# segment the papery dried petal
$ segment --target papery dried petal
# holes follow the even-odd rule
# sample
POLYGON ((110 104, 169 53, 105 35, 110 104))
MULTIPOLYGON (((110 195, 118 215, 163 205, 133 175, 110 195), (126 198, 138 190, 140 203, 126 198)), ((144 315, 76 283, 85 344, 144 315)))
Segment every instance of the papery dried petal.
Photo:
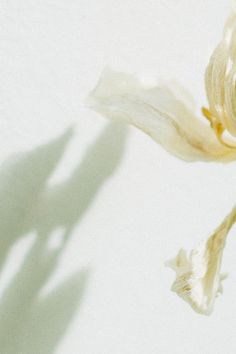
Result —
POLYGON ((233 12, 226 23, 222 40, 213 52, 206 70, 205 79, 206 90, 209 103, 210 110, 215 120, 221 123, 224 129, 228 130, 231 135, 236 136, 236 89, 235 85, 236 71, 236 13, 233 12))
POLYGON ((222 280, 226 278, 225 274, 220 274, 221 263, 226 239, 229 231, 236 220, 236 208, 234 208, 212 235, 208 239, 207 241, 201 244, 197 248, 192 250, 188 255, 186 251, 182 249, 178 253, 177 257, 167 263, 167 266, 171 267, 176 273, 176 278, 172 286, 171 290, 177 293, 182 298, 191 305, 196 312, 203 314, 208 315, 212 312, 215 300, 216 297, 223 291, 222 284, 222 280))
POLYGON ((182 159, 189 161, 213 161, 228 162, 236 159, 236 149, 230 148, 221 144, 216 137, 214 132, 207 124, 196 117, 194 113, 183 99, 183 93, 180 92, 181 98, 178 97, 178 92, 176 88, 155 86, 151 87, 143 84, 134 76, 106 70, 101 77, 99 82, 94 91, 90 94, 89 103, 90 107, 109 118, 114 119, 121 120, 133 125, 145 132, 172 154, 182 159))

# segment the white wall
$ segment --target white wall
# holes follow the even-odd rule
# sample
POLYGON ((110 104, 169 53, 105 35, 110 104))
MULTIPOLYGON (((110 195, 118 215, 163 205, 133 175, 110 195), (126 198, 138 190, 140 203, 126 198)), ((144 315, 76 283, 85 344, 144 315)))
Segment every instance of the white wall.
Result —
POLYGON ((175 274, 164 266, 165 260, 175 256, 180 247, 191 248, 210 233, 230 210, 236 200, 236 168, 234 163, 228 165, 196 163, 192 164, 184 163, 169 155, 146 136, 133 128, 110 126, 104 118, 86 108, 83 103, 87 94, 94 86, 104 66, 108 65, 119 70, 138 73, 146 77, 165 79, 177 79, 191 91, 200 107, 206 103, 203 76, 210 53, 220 39, 224 22, 230 10, 230 1, 214 0, 50 0, 0 0, 0 101, 1 117, 0 162, 9 161, 0 167, 0 230, 2 241, 0 260, 4 267, 0 281, 0 322, 2 353, 7 354, 64 354, 234 354, 236 350, 236 270, 234 228, 225 253, 223 269, 231 274, 224 284, 224 294, 216 300, 214 313, 209 317, 200 316, 169 290, 175 274), (68 242, 56 249, 56 241, 66 233, 68 242), (68 133, 55 141, 73 123, 75 131, 73 137, 68 133))

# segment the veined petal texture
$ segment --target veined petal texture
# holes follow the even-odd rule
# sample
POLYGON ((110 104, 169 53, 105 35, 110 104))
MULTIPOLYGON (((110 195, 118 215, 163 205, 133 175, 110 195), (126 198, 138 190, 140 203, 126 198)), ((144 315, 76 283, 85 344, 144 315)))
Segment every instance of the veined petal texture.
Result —
POLYGON ((217 139, 215 133, 207 123, 198 119, 191 107, 191 102, 188 104, 180 89, 176 90, 176 86, 171 87, 163 86, 148 86, 139 81, 135 76, 117 72, 106 69, 103 73, 95 89, 91 92, 88 102, 90 107, 102 114, 108 118, 124 121, 140 129, 150 136, 172 154, 186 161, 211 161, 228 162, 236 159, 236 149, 225 146, 217 139))
POLYGON ((215 299, 223 290, 222 281, 226 276, 220 273, 223 253, 227 236, 232 226, 236 220, 236 206, 211 236, 188 254, 185 250, 181 249, 175 258, 167 262, 167 266, 171 267, 176 273, 176 278, 172 286, 171 290, 177 293, 182 298, 191 305, 196 312, 207 315, 211 314, 214 305, 215 299))

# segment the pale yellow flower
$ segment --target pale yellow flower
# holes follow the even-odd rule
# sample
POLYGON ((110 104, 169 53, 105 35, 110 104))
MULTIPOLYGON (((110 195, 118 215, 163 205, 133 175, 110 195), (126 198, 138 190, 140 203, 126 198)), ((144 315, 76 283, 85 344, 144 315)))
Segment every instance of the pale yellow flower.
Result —
POLYGON ((93 109, 112 119, 122 120, 137 127, 149 135, 169 152, 182 159, 189 161, 194 161, 198 160, 228 162, 236 159, 236 147, 230 138, 226 137, 224 133, 227 132, 236 138, 236 18, 236 14, 232 13, 226 24, 222 40, 213 53, 206 71, 205 79, 209 108, 202 108, 203 116, 208 119, 204 121, 197 117, 191 96, 181 88, 174 86, 149 86, 142 83, 134 76, 109 70, 104 71, 96 87, 90 95, 89 104, 93 109))
MULTIPOLYGON (((97 85, 89 97, 89 103, 92 108, 109 118, 124 121, 140 129, 150 136, 172 154, 186 161, 205 161, 228 162, 236 160, 236 14, 234 11, 226 22, 222 40, 216 48, 211 57, 205 73, 205 84, 209 107, 202 107, 203 120, 195 114, 195 106, 191 97, 185 90, 175 85, 165 86, 153 86, 145 85, 132 75, 114 72, 108 69, 104 71, 97 85)), ((185 250, 180 250, 176 258, 168 263, 176 272, 176 279, 172 287, 174 291, 191 305, 195 311, 204 314, 211 314, 216 296, 222 291, 221 281, 223 277, 220 273, 221 261, 226 238, 231 226, 235 221, 236 209, 234 209, 208 240, 197 248, 191 251, 188 256, 185 250)))

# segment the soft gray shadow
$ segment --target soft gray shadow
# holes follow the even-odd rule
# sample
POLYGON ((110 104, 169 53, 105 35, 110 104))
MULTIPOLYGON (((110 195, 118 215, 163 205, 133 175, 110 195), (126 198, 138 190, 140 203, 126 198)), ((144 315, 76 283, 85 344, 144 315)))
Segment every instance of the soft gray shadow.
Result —
POLYGON ((97 193, 110 175, 114 172, 120 161, 124 150, 127 130, 123 125, 109 124, 92 146, 88 148, 83 160, 74 170, 68 179, 53 187, 48 187, 48 180, 57 166, 68 143, 73 133, 72 129, 48 144, 39 147, 32 151, 9 158, 1 167, 0 176, 0 270, 3 268, 8 255, 15 242, 28 233, 33 232, 36 237, 20 268, 11 281, 0 300, 0 353, 7 354, 50 354, 54 352, 75 314, 82 300, 89 274, 88 270, 80 270, 61 283, 49 293, 43 294, 41 292, 56 269, 66 244, 74 228, 91 205, 97 193), (61 239, 57 247, 49 248, 50 235, 59 228, 62 232, 61 239))

